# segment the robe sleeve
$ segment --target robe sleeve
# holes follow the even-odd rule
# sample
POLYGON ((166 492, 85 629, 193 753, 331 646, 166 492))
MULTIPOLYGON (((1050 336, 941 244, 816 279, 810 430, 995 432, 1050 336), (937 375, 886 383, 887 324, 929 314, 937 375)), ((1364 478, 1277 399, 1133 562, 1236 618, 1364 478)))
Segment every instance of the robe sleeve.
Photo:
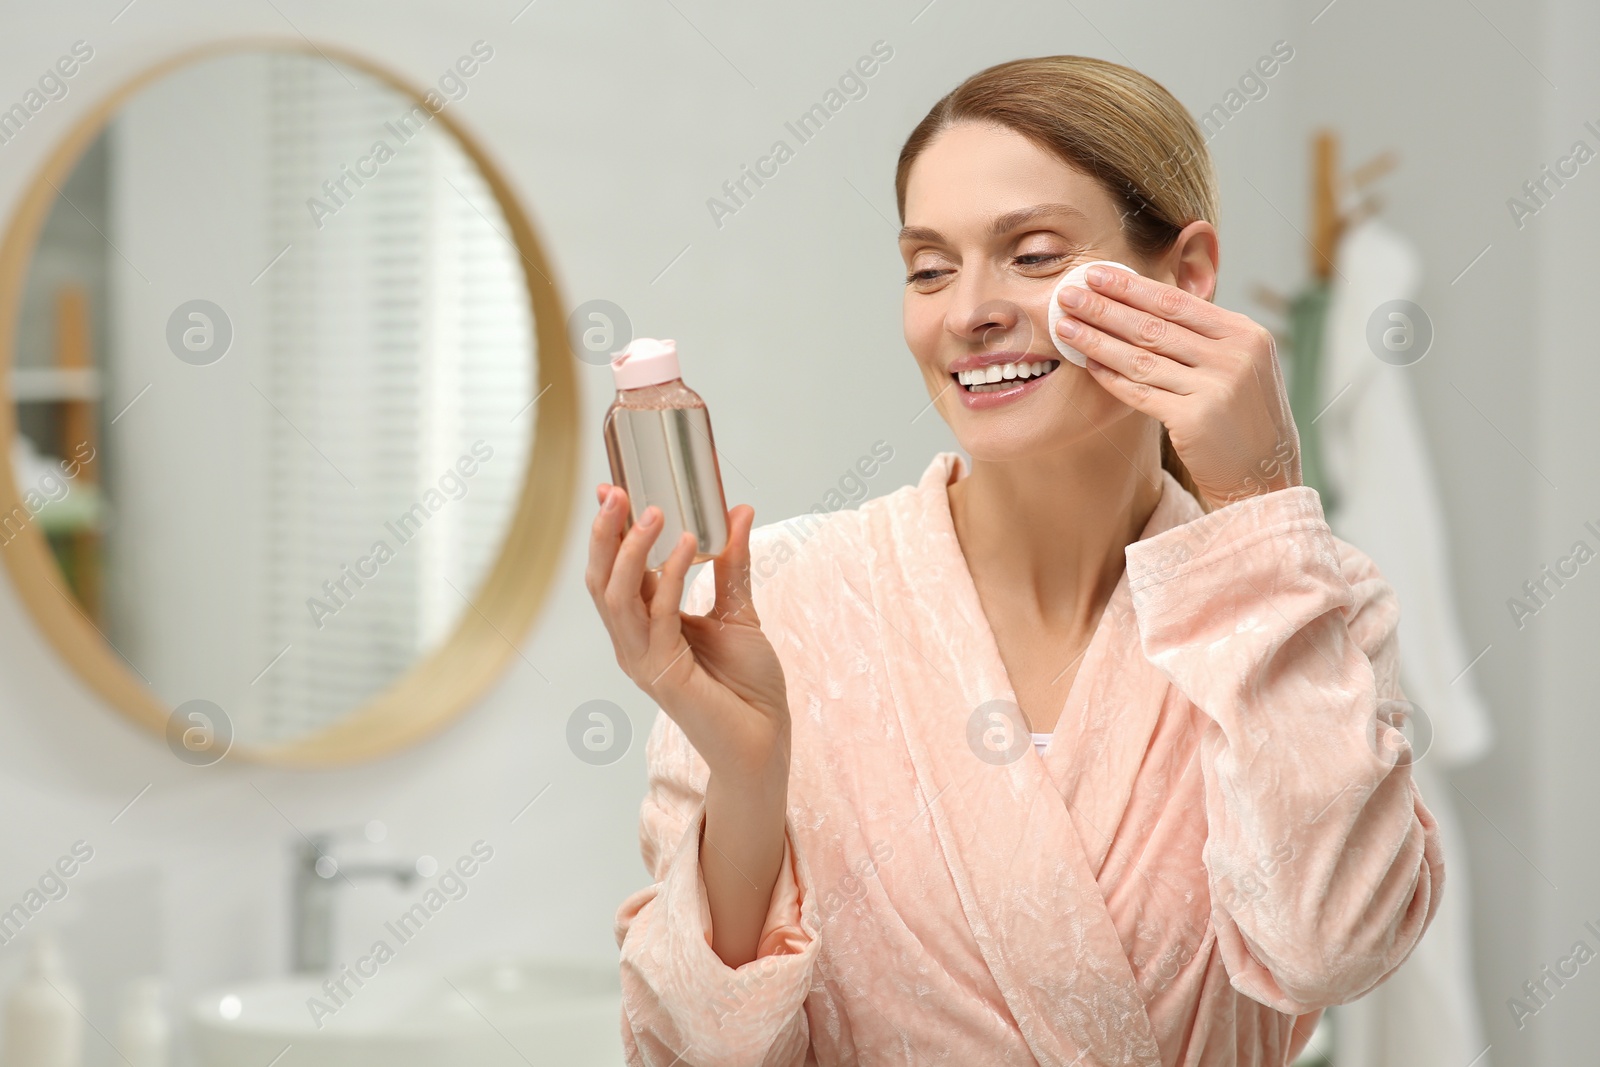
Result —
POLYGON ((1396 725, 1410 709, 1398 688, 1397 597, 1369 558, 1331 533, 1314 488, 1294 487, 1247 498, 1128 546, 1128 574, 1144 653, 1209 720, 1201 744, 1207 819, 1206 864, 1217 944, 1234 989, 1276 1010, 1299 1015, 1358 998, 1388 977, 1411 953, 1438 908, 1444 873, 1438 828, 1411 776, 1412 746, 1396 725))
MULTIPOLYGON (((708 768, 676 723, 659 710, 646 745, 649 789, 641 807, 640 836, 642 858, 655 883, 626 897, 616 914, 615 935, 620 951, 623 1042, 629 1067, 665 1067, 692 1063, 704 1067, 802 1067, 811 1042, 804 1007, 819 946, 810 873, 793 842, 792 824, 786 815, 783 859, 758 942, 756 959, 730 969, 712 949, 712 922, 700 862, 708 768)), ((683 610, 701 614, 711 605, 711 568, 708 564, 692 584, 683 610)))

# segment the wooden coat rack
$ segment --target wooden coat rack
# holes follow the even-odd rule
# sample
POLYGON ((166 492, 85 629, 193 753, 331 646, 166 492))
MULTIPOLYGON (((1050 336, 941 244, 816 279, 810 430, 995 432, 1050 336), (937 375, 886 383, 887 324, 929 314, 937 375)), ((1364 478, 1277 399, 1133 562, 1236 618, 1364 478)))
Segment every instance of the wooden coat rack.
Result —
MULTIPOLYGON (((1335 272, 1334 258, 1339 240, 1349 226, 1377 212, 1381 206, 1380 198, 1366 188, 1397 165, 1398 159, 1393 151, 1385 151, 1341 177, 1339 169, 1339 137, 1334 131, 1324 128, 1313 133, 1311 144, 1311 223, 1309 233, 1309 270, 1313 278, 1326 283, 1335 272), (1361 192, 1361 197, 1354 207, 1341 212, 1341 203, 1349 192, 1361 192)), ((1257 285, 1254 294, 1257 300, 1282 315, 1288 311, 1289 297, 1264 285, 1257 285)))
MULTIPOLYGON (((1327 494, 1317 433, 1312 429, 1317 417, 1312 414, 1319 402, 1316 391, 1321 346, 1318 342, 1330 297, 1329 281, 1338 270, 1334 260, 1341 237, 1350 226, 1379 210, 1379 198, 1365 188, 1397 165, 1395 153, 1385 151, 1341 178, 1338 136, 1329 129, 1315 131, 1311 145, 1311 222, 1309 234, 1311 280, 1291 297, 1257 284, 1255 298, 1285 318, 1285 329, 1272 331, 1289 363, 1289 401, 1301 433, 1302 473, 1306 483, 1327 494), (1353 196, 1360 196, 1350 207, 1353 196)), ((1337 506, 1332 495, 1327 495, 1324 505, 1337 506)))

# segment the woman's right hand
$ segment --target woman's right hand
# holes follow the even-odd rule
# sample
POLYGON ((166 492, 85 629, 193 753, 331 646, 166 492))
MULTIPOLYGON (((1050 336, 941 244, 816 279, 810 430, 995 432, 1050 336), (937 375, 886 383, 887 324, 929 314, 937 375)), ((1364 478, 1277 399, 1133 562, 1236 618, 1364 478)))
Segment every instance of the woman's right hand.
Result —
POLYGON ((646 555, 663 527, 661 511, 652 504, 626 534, 621 533, 628 510, 627 492, 620 487, 604 484, 598 486, 599 512, 593 525, 585 583, 610 634, 619 667, 675 721, 708 765, 713 777, 724 783, 755 783, 776 774, 787 779, 790 721, 783 667, 762 629, 751 597, 749 536, 754 512, 748 504, 728 511, 728 544, 713 561, 716 593, 713 606, 704 617, 679 611, 686 573, 695 555, 695 538, 685 530, 658 577, 645 568, 646 555))

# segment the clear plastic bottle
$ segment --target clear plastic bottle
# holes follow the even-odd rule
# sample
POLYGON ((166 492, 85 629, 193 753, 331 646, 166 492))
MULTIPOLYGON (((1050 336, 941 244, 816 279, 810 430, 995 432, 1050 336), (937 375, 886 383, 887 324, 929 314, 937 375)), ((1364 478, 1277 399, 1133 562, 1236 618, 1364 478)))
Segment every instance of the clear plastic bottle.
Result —
POLYGON ((650 570, 661 570, 685 529, 697 535, 695 564, 719 556, 727 543, 727 508, 706 403, 681 379, 675 341, 637 338, 611 361, 617 396, 606 414, 603 427, 613 483, 627 490, 629 502, 628 526, 638 521, 647 507, 653 504, 663 513, 664 524, 648 554, 646 564, 650 570))

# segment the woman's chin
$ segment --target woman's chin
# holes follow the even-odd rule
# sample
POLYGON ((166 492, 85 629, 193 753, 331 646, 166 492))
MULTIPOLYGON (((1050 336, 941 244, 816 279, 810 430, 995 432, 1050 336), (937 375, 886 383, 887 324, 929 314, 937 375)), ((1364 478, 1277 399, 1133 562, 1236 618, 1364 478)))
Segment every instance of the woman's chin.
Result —
POLYGON ((1086 388, 1023 397, 1014 404, 972 409, 961 403, 962 397, 953 398, 961 407, 945 417, 964 452, 976 460, 1000 462, 1036 456, 1075 445, 1089 437, 1098 436, 1134 411, 1100 388, 1093 380, 1085 379, 1086 388))

